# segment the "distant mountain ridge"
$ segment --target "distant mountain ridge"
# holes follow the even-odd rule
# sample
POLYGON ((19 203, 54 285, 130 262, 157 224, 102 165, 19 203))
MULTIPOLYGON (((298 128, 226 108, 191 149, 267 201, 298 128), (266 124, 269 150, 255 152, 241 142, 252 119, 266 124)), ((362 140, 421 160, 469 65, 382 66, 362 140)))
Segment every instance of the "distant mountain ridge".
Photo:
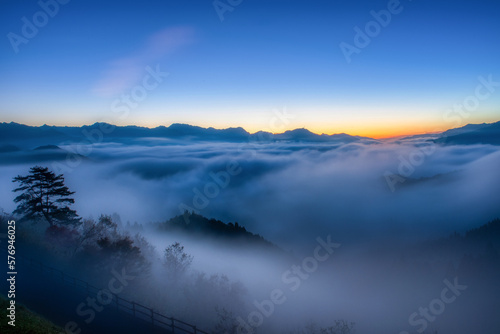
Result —
POLYGON ((204 141, 245 142, 274 142, 281 141, 326 143, 330 142, 341 143, 349 143, 364 140, 377 141, 371 138, 341 134, 328 135, 324 134, 318 135, 304 128, 291 130, 278 134, 262 131, 252 134, 240 127, 223 129, 207 128, 185 124, 175 123, 167 127, 161 126, 150 128, 135 126, 116 126, 105 123, 97 123, 79 127, 57 126, 30 126, 13 122, 9 123, 0 123, 0 143, 8 144, 38 140, 38 146, 54 145, 63 142, 78 142, 85 141, 89 142, 108 141, 119 139, 153 138, 182 139, 204 141))
MULTIPOLYGON (((310 143, 325 143, 346 144, 356 142, 364 142, 375 143, 380 141, 371 138, 349 135, 344 133, 331 135, 314 133, 304 128, 290 130, 277 134, 261 131, 251 134, 241 127, 233 127, 224 129, 206 128, 185 124, 175 123, 169 126, 160 126, 153 128, 149 128, 131 125, 127 126, 116 126, 105 123, 96 123, 79 127, 59 126, 30 126, 13 122, 9 123, 3 122, 0 126, 0 145, 6 150, 9 145, 21 146, 36 140, 38 146, 54 145, 65 142, 87 142, 94 143, 102 141, 107 141, 146 138, 156 138, 178 140, 213 141, 228 142, 287 142, 310 143)), ((440 134, 436 134, 437 138, 432 141, 440 144, 449 145, 459 144, 463 145, 474 144, 485 144, 500 145, 500 122, 495 123, 471 124, 458 128, 448 130, 440 134)))
POLYGON ((72 153, 55 145, 44 145, 36 147, 37 148, 23 150, 16 146, 12 145, 0 145, 0 165, 10 165, 24 163, 28 163, 32 164, 46 162, 62 161, 66 159, 70 156, 74 159, 86 160, 88 158, 82 155, 76 153, 72 153))
POLYGON ((483 144, 500 145, 500 122, 494 122, 496 123, 471 124, 458 128, 448 130, 442 133, 440 137, 434 140, 436 143, 450 145, 464 145, 483 144))

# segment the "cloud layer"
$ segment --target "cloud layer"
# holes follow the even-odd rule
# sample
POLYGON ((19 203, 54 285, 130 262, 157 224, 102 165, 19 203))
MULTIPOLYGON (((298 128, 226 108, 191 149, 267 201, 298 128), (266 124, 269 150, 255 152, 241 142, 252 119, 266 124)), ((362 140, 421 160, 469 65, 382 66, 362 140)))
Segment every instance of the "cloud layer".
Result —
MULTIPOLYGON (((109 143, 94 146, 91 155, 66 175, 67 182, 76 193, 77 207, 82 216, 118 212, 124 220, 143 222, 164 220, 180 213, 182 208, 193 209, 207 216, 229 221, 237 221, 254 231, 286 245, 304 238, 311 240, 319 233, 335 233, 346 239, 370 238, 388 233, 400 233, 410 236, 438 235, 444 232, 463 229, 483 223, 500 214, 494 199, 500 196, 500 177, 493 169, 500 163, 500 151, 497 146, 485 145, 463 146, 434 146, 428 155, 421 154, 421 160, 413 160, 423 147, 410 140, 397 143, 370 144, 356 143, 339 146, 325 144, 275 143, 258 144, 240 143, 198 143, 175 141, 141 140, 127 144, 109 143), (393 192, 385 176, 389 172, 404 178, 394 184, 393 192), (411 172, 401 176, 401 171, 408 172, 409 165, 411 172)), ((26 170, 33 159, 28 159, 24 165, 8 167, 2 175, 3 184, 8 184, 11 177, 26 170)), ((2 193, 2 206, 7 210, 13 209, 12 196, 7 186, 2 193)))
MULTIPOLYGON (((76 209, 84 217, 118 213, 124 223, 162 221, 179 214, 184 209, 193 209, 206 216, 240 224, 293 252, 299 260, 311 255, 319 237, 331 236, 334 241, 342 244, 339 255, 324 265, 295 293, 288 293, 289 301, 278 310, 271 320, 281 326, 291 318, 297 319, 297 326, 312 318, 329 325, 332 319, 348 319, 356 322, 360 332, 381 333, 408 328, 408 315, 421 305, 425 305, 441 291, 443 279, 437 274, 429 275, 425 268, 405 274, 405 268, 393 260, 400 257, 399 250, 409 242, 439 237, 481 225, 500 215, 498 200, 500 196, 500 147, 490 145, 438 146, 412 139, 379 143, 360 142, 342 145, 294 143, 219 143, 147 139, 142 138, 121 143, 103 143, 93 146, 90 154, 81 163, 65 172, 66 182, 70 189, 75 191, 76 209), (386 178, 388 172, 400 178, 392 190, 386 178), (425 286, 422 293, 414 293, 414 286, 425 286), (388 317, 395 320, 390 323, 380 320, 388 317)), ((281 275, 287 269, 252 250, 237 252, 187 239, 182 241, 188 251, 195 256, 195 268, 210 273, 226 273, 233 279, 242 281, 249 292, 249 303, 269 297, 269 292, 278 287, 288 291, 291 285, 284 284, 281 275)), ((25 174, 41 153, 37 151, 3 153, 0 177, 0 206, 8 212, 14 209, 11 178, 18 174, 25 174), (24 157, 8 164, 5 159, 16 155, 24 157)), ((170 242, 178 241, 176 236, 145 233, 160 252, 170 242)), ((450 318, 442 317, 441 324, 457 333, 457 312, 450 311, 450 318)), ((467 314, 470 302, 459 303, 460 312, 467 314)), ((59 154, 57 164, 67 164, 66 160, 59 154)), ((75 147, 60 145, 63 150, 72 151, 75 147)), ((41 164, 52 166, 46 158, 41 164)), ((485 326, 493 326, 488 318, 485 326)), ((413 263, 408 268, 420 268, 413 263)))

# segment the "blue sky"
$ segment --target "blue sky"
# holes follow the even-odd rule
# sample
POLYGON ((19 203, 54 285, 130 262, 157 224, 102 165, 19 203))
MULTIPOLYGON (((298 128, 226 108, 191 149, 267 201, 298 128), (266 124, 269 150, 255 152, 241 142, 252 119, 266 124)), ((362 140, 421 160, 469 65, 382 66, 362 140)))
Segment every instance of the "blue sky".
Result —
MULTIPOLYGON (((500 119, 500 86, 463 116, 454 112, 454 122, 445 117, 448 109, 474 95, 480 76, 500 82, 500 3, 496 1, 458 1, 401 0, 388 24, 370 37, 370 43, 347 61, 339 45, 343 42, 355 46, 355 26, 365 31, 366 24, 375 20, 370 13, 388 9, 390 1, 306 1, 222 0, 218 2, 233 9, 223 12, 223 21, 211 1, 92 1, 73 0, 61 5, 53 17, 37 13, 44 10, 37 1, 0 0, 0 29, 4 36, 0 45, 0 121, 15 121, 29 124, 80 125, 101 121, 148 126, 167 125, 176 122, 218 127, 241 126, 252 132, 262 129, 277 132, 271 121, 276 110, 285 110, 290 116, 283 128, 306 127, 316 132, 335 133, 342 132, 380 137, 399 134, 430 132, 468 123, 491 122, 500 119), (38 34, 15 46, 11 42, 13 34, 23 38, 23 16, 31 23, 38 18, 38 34), (148 73, 147 68, 169 73, 151 91, 141 88, 148 73), (126 105, 123 96, 132 94, 133 90, 147 95, 126 105), (117 112, 117 105, 126 108, 127 112, 117 112)), ((41 0, 49 5, 57 0, 41 0)))

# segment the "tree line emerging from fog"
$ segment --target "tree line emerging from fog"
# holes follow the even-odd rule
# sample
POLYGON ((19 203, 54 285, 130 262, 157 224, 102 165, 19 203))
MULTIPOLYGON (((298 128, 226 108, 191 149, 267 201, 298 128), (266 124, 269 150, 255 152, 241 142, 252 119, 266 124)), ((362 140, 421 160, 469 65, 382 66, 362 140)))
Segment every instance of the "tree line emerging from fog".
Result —
MULTIPOLYGON (((12 180, 19 185, 13 190, 17 195, 14 200, 18 205, 12 215, 2 213, 0 222, 3 226, 12 216, 19 222, 18 241, 21 247, 29 252, 29 256, 35 255, 58 266, 64 267, 71 273, 97 284, 105 285, 106 277, 102 275, 120 267, 134 278, 124 296, 145 304, 164 315, 177 317, 189 322, 197 321, 200 326, 211 326, 213 334, 231 334, 239 332, 235 315, 246 313, 244 297, 247 291, 241 282, 232 282, 226 275, 211 275, 192 269, 193 256, 188 253, 180 242, 174 242, 160 252, 140 233, 130 234, 135 229, 141 229, 142 225, 129 226, 129 230, 123 227, 118 216, 100 215, 98 219, 80 217, 70 206, 75 203, 73 193, 65 184, 63 174, 57 175, 45 167, 35 166, 30 169, 28 175, 19 175, 12 180)), ((152 224, 161 233, 180 232, 195 236, 206 235, 224 238, 229 242, 244 243, 273 252, 286 253, 259 235, 253 234, 237 223, 226 223, 187 212, 165 222, 152 224)), ((339 319, 329 328, 320 328, 312 323, 289 333, 300 334, 345 334, 354 333, 354 324, 339 319)))
MULTIPOLYGON (((19 248, 55 266, 61 266, 74 275, 99 286, 104 286, 109 278, 106 274, 117 268, 122 268, 134 278, 122 296, 153 308, 157 312, 196 324, 200 328, 212 328, 212 334, 235 334, 240 332, 236 320, 237 316, 249 313, 248 292, 245 286, 240 282, 230 280, 226 275, 217 274, 209 275, 192 267, 194 258, 181 242, 175 241, 158 251, 140 231, 143 225, 124 226, 118 215, 100 215, 97 219, 80 217, 70 206, 74 203, 73 192, 65 186, 63 175, 56 175, 47 168, 36 166, 27 175, 14 177, 17 208, 13 213, 18 225, 17 233, 19 248)), ((500 279, 498 268, 500 264, 500 220, 496 219, 489 223, 461 234, 456 233, 441 239, 408 246, 399 255, 399 260, 393 263, 398 272, 409 274, 431 272, 435 266, 445 270, 447 277, 459 276, 465 280, 479 285, 500 279), (476 273, 480 273, 488 279, 479 278, 476 273)), ((159 235, 175 235, 179 232, 192 237, 209 236, 223 238, 225 242, 244 243, 270 253, 285 254, 282 250, 259 235, 253 234, 237 223, 226 223, 187 212, 164 222, 150 224, 159 235)), ((312 322, 294 330, 282 330, 282 334, 355 334, 355 324, 344 320, 332 320, 332 326, 322 327, 312 322)), ((2 213, 0 223, 4 227, 11 214, 2 213)), ((424 333, 438 333, 428 330, 424 333)))

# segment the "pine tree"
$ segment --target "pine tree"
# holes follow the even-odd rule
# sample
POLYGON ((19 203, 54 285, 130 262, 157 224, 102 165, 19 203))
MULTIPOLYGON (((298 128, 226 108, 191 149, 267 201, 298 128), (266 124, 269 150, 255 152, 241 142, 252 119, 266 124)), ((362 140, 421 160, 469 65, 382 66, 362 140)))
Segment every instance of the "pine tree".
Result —
POLYGON ((164 264, 167 270, 169 276, 173 283, 177 283, 181 277, 187 270, 191 264, 193 260, 193 256, 188 254, 184 251, 184 247, 178 242, 176 242, 165 249, 164 258, 164 264))
POLYGON ((21 185, 12 192, 23 192, 13 200, 19 204, 13 214, 22 214, 24 219, 35 220, 44 218, 52 226, 59 224, 76 224, 80 222, 80 219, 75 211, 68 207, 74 203, 74 199, 69 197, 73 194, 64 183, 64 178, 62 174, 58 175, 52 172, 46 167, 35 166, 31 168, 28 176, 18 176, 13 178, 13 182, 17 182, 21 185))

